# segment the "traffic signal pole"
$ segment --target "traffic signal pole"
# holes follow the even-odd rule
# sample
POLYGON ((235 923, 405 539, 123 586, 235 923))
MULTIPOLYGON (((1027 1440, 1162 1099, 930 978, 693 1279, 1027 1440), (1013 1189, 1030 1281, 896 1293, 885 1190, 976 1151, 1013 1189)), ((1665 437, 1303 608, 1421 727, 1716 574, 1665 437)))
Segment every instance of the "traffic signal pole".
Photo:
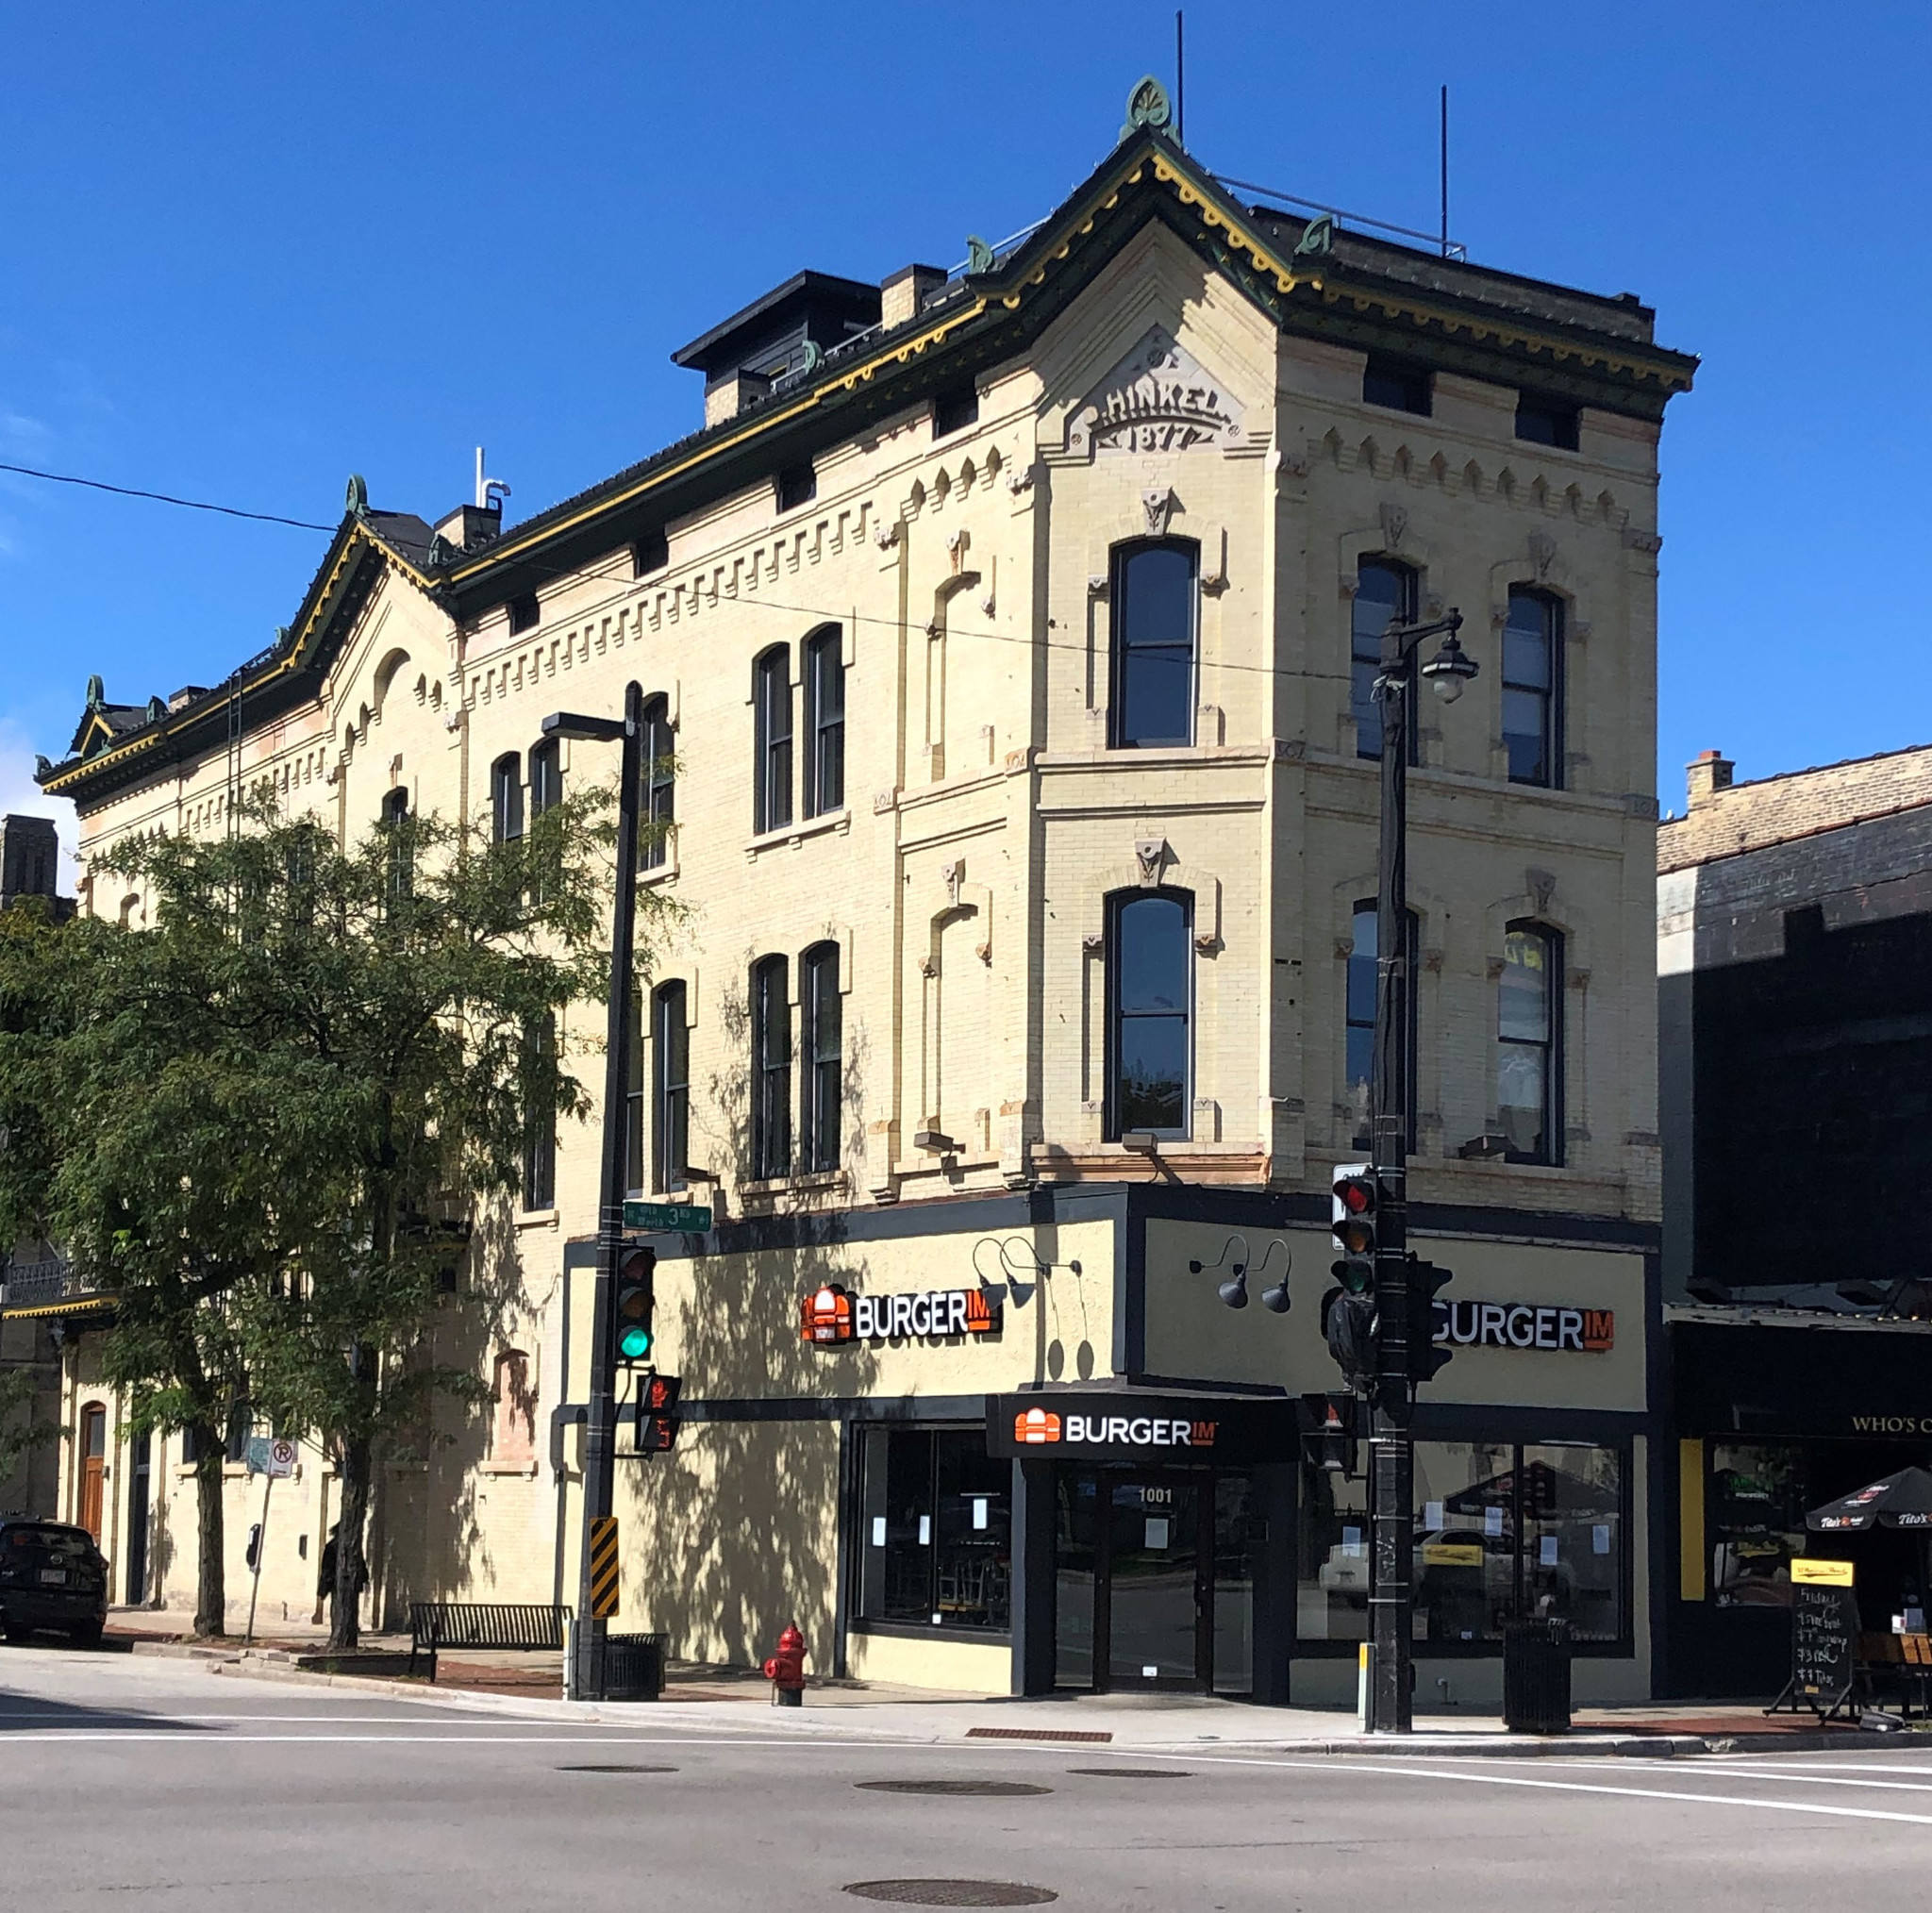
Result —
POLYGON ((579 1576, 571 1683, 572 1698, 601 1701, 605 1696, 608 1622, 592 1615, 592 1522, 612 1514, 616 1428, 616 1347, 612 1307, 618 1259, 622 1250, 626 1171, 626 1125, 641 747, 642 689, 633 680, 625 689, 624 724, 562 716, 544 722, 545 734, 622 740, 617 827, 597 1261, 593 1287, 579 1576))
POLYGON ((1411 989, 1407 910, 1406 837, 1407 776, 1417 673, 1412 640, 1392 624, 1383 640, 1380 680, 1381 730, 1375 1013, 1371 1110, 1372 1163, 1377 1192, 1374 1255, 1375 1366, 1371 1399, 1371 1640, 1373 1649, 1367 1724, 1373 1733, 1408 1733, 1412 1727, 1413 1399, 1407 1348, 1408 1308, 1406 1252, 1406 1163, 1409 1128, 1408 993, 1411 989))

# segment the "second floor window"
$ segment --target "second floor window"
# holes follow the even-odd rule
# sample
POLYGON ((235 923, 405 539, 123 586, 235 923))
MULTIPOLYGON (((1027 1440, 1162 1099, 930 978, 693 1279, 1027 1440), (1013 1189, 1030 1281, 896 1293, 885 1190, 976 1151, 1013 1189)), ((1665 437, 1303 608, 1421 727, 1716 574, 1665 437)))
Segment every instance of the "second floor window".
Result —
MULTIPOLYGON (((532 823, 561 802, 563 794, 559 742, 550 738, 532 747, 528 754, 528 815, 532 823)), ((531 902, 541 906, 545 900, 545 883, 541 873, 532 884, 531 902)))
POLYGON ((834 942, 816 945, 801 957, 801 981, 804 1076, 801 1106, 800 1167, 807 1173, 836 1171, 840 1165, 842 1081, 841 1001, 840 986, 840 949, 834 942))
POLYGON ((641 744, 642 829, 640 839, 638 861, 641 869, 659 869, 667 862, 671 827, 675 820, 675 748, 667 697, 660 695, 648 700, 642 707, 642 734, 641 744))
MULTIPOLYGON (((1353 602, 1351 641, 1351 711, 1356 723, 1357 757, 1380 759, 1382 745, 1382 707, 1373 691, 1381 669, 1381 641, 1391 624, 1409 624, 1415 619, 1416 575, 1409 568, 1386 557, 1373 557, 1358 560, 1357 591, 1353 602)), ((1411 737, 1410 762, 1416 757, 1411 737)))
POLYGON ((625 1189, 633 1199, 645 1193, 645 1156, 647 1140, 644 1090, 646 1057, 643 1041, 642 991, 634 990, 631 996, 627 1039, 627 1073, 625 1106, 626 1165, 625 1189))
POLYGON ((1545 593, 1523 588, 1510 589, 1507 620, 1503 633, 1502 728, 1510 782, 1551 787, 1557 785, 1557 674, 1560 657, 1561 608, 1558 601, 1545 593))
POLYGON ((1115 549, 1110 591, 1113 626, 1110 742, 1114 748, 1186 746, 1193 740, 1198 547, 1189 541, 1141 541, 1115 549))
POLYGON ((760 656, 754 668, 755 772, 755 832, 761 833, 789 826, 792 818, 791 763, 792 750, 792 709, 789 647, 780 645, 760 656))
POLYGON ((1191 1067, 1191 897, 1175 891, 1130 891, 1109 899, 1107 1138, 1111 1141, 1131 1131, 1180 1139, 1188 1134, 1191 1067))
POLYGON ((844 675, 841 627, 828 625, 807 641, 804 657, 806 748, 805 785, 805 815, 825 815, 844 807, 844 675))
POLYGON ((1560 1054, 1560 939, 1556 932, 1535 923, 1511 924, 1505 939, 1503 972, 1498 990, 1497 1101, 1501 1127, 1509 1161, 1551 1164, 1557 1163, 1560 1054))
POLYGON ((491 816, 492 840, 498 843, 510 842, 524 835, 524 794, 521 759, 515 752, 497 758, 491 768, 491 816))
POLYGON ((556 1037, 554 1020, 547 1018, 527 1026, 525 1032, 525 1087, 523 1205, 525 1210, 547 1210, 555 1206, 556 1140, 556 1037))
POLYGON ((655 1189, 669 1192, 686 1189, 689 1136, 690 1051, 686 985, 680 980, 661 984, 653 995, 653 1173, 655 1189))
POLYGON ((791 1164, 790 1115, 791 1074, 788 961, 783 956, 764 957, 754 968, 751 980, 752 1097, 752 1173, 755 1180, 771 1180, 790 1174, 791 1164))
POLYGON ((410 817, 408 791, 399 787, 389 791, 383 799, 380 815, 382 826, 389 840, 387 853, 388 883, 391 898, 398 900, 410 896, 413 891, 413 844, 408 827, 410 817))
MULTIPOLYGON (((1345 1070, 1354 1146, 1368 1147, 1371 1142, 1374 1029, 1376 1017, 1378 919, 1374 900, 1357 904, 1352 918, 1352 948, 1347 963, 1345 1000, 1345 1070)), ((1417 921, 1412 911, 1407 921, 1408 949, 1407 1014, 1398 1021, 1405 1048, 1405 1069, 1407 1080, 1406 1102, 1409 1118, 1407 1147, 1413 1152, 1416 1105, 1416 972, 1417 921)))

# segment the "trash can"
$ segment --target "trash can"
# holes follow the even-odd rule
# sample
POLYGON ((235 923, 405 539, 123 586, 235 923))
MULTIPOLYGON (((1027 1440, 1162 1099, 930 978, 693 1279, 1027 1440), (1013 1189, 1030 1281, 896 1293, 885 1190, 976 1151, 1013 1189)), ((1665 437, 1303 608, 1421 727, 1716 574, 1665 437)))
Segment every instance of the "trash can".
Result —
POLYGON ((1504 1643, 1504 1718, 1506 1728, 1516 1733, 1566 1734, 1571 1726, 1571 1650, 1569 1623, 1557 1618, 1507 1623, 1504 1643))
POLYGON ((661 1695, 668 1636, 660 1633, 611 1634, 606 1639, 606 1699, 615 1702, 657 1701, 661 1695))

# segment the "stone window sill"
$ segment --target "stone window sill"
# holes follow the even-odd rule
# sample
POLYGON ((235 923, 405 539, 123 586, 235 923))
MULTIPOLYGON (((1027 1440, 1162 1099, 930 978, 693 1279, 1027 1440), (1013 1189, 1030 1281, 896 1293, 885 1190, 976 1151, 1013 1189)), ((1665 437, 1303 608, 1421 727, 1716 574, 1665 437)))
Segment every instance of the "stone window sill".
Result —
POLYGON ((559 1213, 555 1207, 545 1210, 524 1212, 517 1217, 514 1226, 519 1232, 537 1229, 557 1229, 559 1225, 559 1213))
POLYGON ((755 861, 761 856, 776 849, 798 846, 807 839, 834 833, 843 835, 849 832, 852 815, 848 808, 841 809, 797 822, 778 829, 755 836, 744 845, 747 861, 755 861))
POLYGON ((535 1479, 538 1472, 537 1460, 534 1456, 525 1459, 486 1459, 479 1464, 478 1472, 485 1476, 535 1479))

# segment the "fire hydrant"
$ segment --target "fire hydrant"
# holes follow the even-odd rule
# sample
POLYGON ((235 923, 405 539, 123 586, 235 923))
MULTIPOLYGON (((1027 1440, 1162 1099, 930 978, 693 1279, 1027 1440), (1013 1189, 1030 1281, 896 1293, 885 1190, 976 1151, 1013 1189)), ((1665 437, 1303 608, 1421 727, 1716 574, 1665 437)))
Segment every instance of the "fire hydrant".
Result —
POLYGON ((775 1654, 764 1661, 762 1671, 766 1678, 774 1683, 773 1705, 794 1706, 802 1705, 802 1694, 805 1685, 805 1640, 797 1626, 789 1624, 781 1633, 775 1654))

